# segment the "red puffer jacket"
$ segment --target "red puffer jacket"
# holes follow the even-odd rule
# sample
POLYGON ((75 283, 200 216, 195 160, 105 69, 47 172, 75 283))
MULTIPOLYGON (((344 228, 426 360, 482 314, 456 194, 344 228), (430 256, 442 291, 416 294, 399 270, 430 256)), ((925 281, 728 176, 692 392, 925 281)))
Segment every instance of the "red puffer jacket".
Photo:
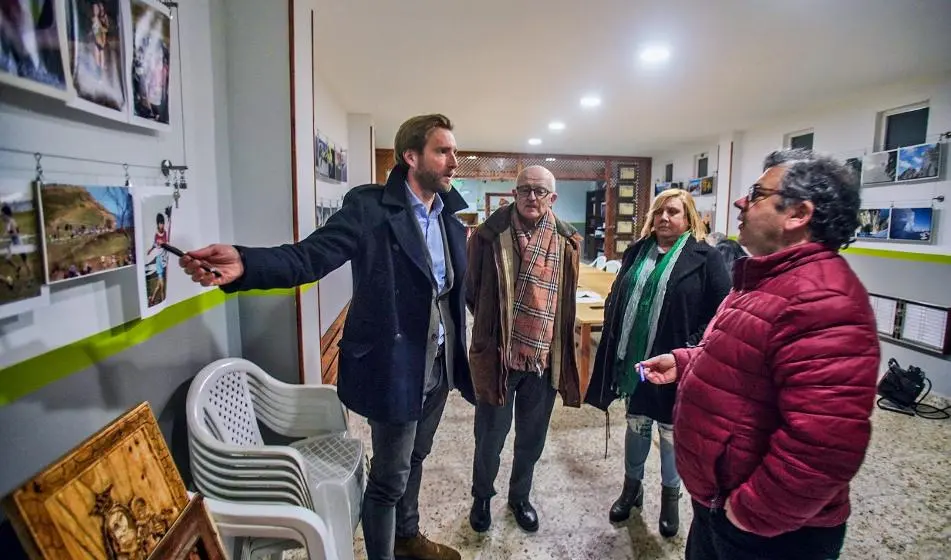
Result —
POLYGON ((674 438, 678 472, 694 500, 712 509, 722 508, 727 498, 738 522, 757 535, 771 537, 807 526, 828 527, 843 524, 850 515, 849 484, 864 459, 871 432, 870 417, 875 397, 880 355, 875 320, 865 288, 841 256, 817 243, 808 243, 767 256, 738 260, 734 274, 734 288, 721 305, 698 347, 674 351, 678 372, 682 372, 674 418, 674 438))

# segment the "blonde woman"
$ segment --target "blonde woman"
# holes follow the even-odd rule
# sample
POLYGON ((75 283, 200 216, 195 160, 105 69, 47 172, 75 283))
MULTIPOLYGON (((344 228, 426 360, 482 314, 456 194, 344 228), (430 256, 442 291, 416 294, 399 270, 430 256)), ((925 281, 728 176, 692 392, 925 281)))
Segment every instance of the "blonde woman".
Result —
POLYGON ((604 329, 597 351, 593 375, 585 401, 605 411, 616 398, 625 398, 627 405, 627 428, 625 438, 625 478, 621 494, 611 507, 609 517, 614 523, 627 520, 633 508, 642 506, 644 466, 650 451, 653 423, 658 423, 662 486, 659 531, 665 538, 675 536, 679 529, 680 482, 674 457, 672 417, 677 388, 675 384, 653 385, 643 379, 636 368, 639 361, 679 348, 697 344, 719 305, 729 291, 731 282, 720 253, 704 241, 706 231, 690 194, 681 189, 670 189, 660 193, 653 202, 642 230, 640 240, 624 253, 622 265, 606 303, 604 329))

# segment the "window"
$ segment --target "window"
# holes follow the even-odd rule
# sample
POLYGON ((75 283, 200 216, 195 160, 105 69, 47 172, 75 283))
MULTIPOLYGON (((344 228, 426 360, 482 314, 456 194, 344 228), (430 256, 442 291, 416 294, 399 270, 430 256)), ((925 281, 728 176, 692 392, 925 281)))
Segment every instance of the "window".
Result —
POLYGON ((814 141, 814 133, 812 129, 807 129, 789 133, 784 136, 784 145, 786 148, 797 149, 805 149, 809 150, 813 149, 814 141))
POLYGON ((814 133, 809 133, 791 137, 790 142, 790 148, 797 149, 802 149, 811 150, 813 147, 813 143, 814 133))
POLYGON ((893 150, 901 147, 921 144, 926 142, 929 108, 925 103, 896 109, 882 113, 879 125, 881 130, 880 143, 881 149, 885 151, 893 150))
POLYGON ((665 167, 665 177, 664 181, 668 183, 673 181, 673 163, 667 163, 665 167))
POLYGON ((706 177, 708 174, 708 158, 706 154, 701 154, 697 157, 696 164, 696 177, 706 177))

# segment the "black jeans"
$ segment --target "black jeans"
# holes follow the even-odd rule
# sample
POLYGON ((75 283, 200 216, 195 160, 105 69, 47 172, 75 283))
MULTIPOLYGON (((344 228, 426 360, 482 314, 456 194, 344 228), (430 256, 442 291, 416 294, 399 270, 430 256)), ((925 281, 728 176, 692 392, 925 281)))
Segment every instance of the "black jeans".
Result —
POLYGON ((729 521, 722 509, 713 511, 693 501, 694 516, 686 544, 685 560, 833 560, 838 558, 843 544, 846 531, 846 524, 833 527, 806 527, 774 537, 767 538, 740 530, 729 521))
POLYGON ((495 495, 494 483, 500 467, 500 456, 506 438, 511 428, 514 412, 515 426, 514 459, 508 494, 509 502, 528 500, 532 485, 534 467, 544 448, 556 394, 547 375, 539 376, 533 373, 510 372, 507 383, 507 392, 504 406, 494 406, 477 402, 474 425, 475 441, 472 494, 475 498, 488 499, 495 495))
POLYGON ((443 370, 443 356, 438 356, 435 361, 433 368, 439 368, 442 375, 440 383, 424 397, 422 415, 419 421, 394 424, 389 424, 370 421, 372 446, 373 452, 363 504, 362 521, 367 553, 370 560, 394 558, 395 538, 409 538, 417 535, 419 522, 418 501, 421 482, 423 460, 427 457, 431 450, 435 433, 444 410, 449 390, 443 370))

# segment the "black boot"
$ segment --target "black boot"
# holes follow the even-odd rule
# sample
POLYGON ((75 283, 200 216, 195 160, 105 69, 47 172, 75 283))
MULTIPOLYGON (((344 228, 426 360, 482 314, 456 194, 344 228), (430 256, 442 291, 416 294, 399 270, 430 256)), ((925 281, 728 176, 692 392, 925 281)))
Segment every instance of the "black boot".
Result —
POLYGON ((609 514, 609 518, 611 522, 622 522, 629 518, 631 510, 635 507, 641 508, 643 501, 643 490, 641 481, 632 479, 625 477, 625 481, 623 487, 620 497, 612 504, 609 514))
POLYGON ((470 524, 473 530, 480 533, 487 531, 491 525, 491 520, 490 499, 483 499, 475 498, 470 513, 469 518, 470 524))
POLYGON ((681 493, 679 488, 662 487, 661 510, 659 521, 659 531, 661 535, 667 538, 673 537, 678 533, 679 527, 679 501, 681 493))

